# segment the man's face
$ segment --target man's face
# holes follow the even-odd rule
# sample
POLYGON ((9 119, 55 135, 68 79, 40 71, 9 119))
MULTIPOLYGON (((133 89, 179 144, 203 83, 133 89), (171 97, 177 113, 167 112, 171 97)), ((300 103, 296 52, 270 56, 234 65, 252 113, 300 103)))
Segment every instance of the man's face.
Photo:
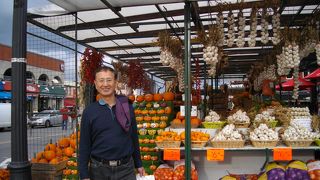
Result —
POLYGON ((114 95, 117 84, 117 81, 115 80, 114 73, 110 71, 101 71, 96 74, 94 83, 97 90, 101 95, 103 97, 109 97, 114 95))

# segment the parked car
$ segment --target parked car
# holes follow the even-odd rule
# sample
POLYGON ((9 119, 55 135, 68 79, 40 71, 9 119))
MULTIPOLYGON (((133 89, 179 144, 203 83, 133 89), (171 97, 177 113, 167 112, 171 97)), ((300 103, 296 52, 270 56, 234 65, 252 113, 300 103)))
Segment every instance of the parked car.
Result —
MULTIPOLYGON (((11 103, 0 103, 0 131, 2 131, 2 130, 11 128, 11 103)), ((30 120, 27 116, 27 124, 30 124, 30 120)))
POLYGON ((30 122, 30 127, 41 126, 48 127, 52 126, 61 125, 62 123, 62 116, 58 110, 45 110, 38 113, 36 113, 31 117, 30 122))

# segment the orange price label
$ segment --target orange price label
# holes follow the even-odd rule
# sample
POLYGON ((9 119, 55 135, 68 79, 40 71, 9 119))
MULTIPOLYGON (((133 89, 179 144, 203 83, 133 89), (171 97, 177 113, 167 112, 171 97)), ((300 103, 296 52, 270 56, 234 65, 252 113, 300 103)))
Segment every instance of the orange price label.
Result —
POLYGON ((292 148, 288 147, 289 148, 273 148, 273 160, 288 161, 292 160, 292 148))
POLYGON ((165 147, 164 152, 164 160, 180 160, 180 149, 166 149, 165 147))
POLYGON ((210 161, 224 161, 224 149, 207 149, 207 160, 210 161))

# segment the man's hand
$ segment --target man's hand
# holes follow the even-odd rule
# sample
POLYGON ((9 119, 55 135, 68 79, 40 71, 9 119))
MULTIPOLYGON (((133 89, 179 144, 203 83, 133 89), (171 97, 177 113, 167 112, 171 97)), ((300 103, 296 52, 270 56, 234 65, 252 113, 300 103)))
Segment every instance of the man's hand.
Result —
POLYGON ((141 167, 137 169, 141 178, 143 176, 145 175, 145 171, 143 167, 141 167))

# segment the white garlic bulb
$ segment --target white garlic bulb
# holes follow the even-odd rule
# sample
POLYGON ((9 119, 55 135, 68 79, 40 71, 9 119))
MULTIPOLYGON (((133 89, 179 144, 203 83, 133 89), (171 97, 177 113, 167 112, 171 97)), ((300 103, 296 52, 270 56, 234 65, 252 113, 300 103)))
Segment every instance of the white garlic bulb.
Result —
POLYGON ((238 47, 243 47, 245 43, 244 39, 245 35, 245 30, 244 32, 245 26, 245 19, 243 15, 242 10, 240 10, 238 14, 238 34, 237 41, 236 43, 238 47))
POLYGON ((280 13, 276 10, 278 9, 274 9, 274 13, 272 17, 272 26, 273 34, 272 41, 274 45, 277 45, 280 41, 280 13))
POLYGON ((208 122, 215 122, 220 121, 220 115, 215 112, 216 111, 210 110, 208 115, 205 117, 205 121, 208 122))
POLYGON ((227 21, 228 25, 227 41, 227 45, 228 47, 232 47, 234 43, 235 36, 235 32, 234 27, 235 29, 235 23, 234 16, 231 10, 228 15, 227 21))
POLYGON ((228 120, 229 123, 248 123, 250 122, 250 118, 247 115, 245 111, 239 110, 237 112, 232 115, 228 116, 227 120, 228 120))
POLYGON ((317 60, 317 63, 320 67, 320 43, 319 41, 315 48, 317 60))
POLYGON ((213 139, 214 141, 218 141, 233 140, 243 140, 242 136, 238 130, 237 130, 233 124, 228 124, 230 125, 227 125, 217 134, 216 135, 213 139))
POLYGON ((268 121, 273 121, 275 120, 275 116, 271 115, 273 114, 269 112, 271 111, 264 111, 261 113, 256 115, 254 120, 255 122, 268 121))
POLYGON ((257 31, 257 17, 256 10, 257 9, 253 8, 251 14, 251 23, 250 27, 249 42, 248 40, 249 47, 254 47, 256 43, 257 31))
POLYGON ((254 131, 252 132, 250 132, 250 139, 254 141, 270 141, 279 140, 279 137, 278 132, 275 131, 269 128, 268 127, 267 125, 262 123, 263 124, 260 124, 258 128, 254 129, 254 131))
POLYGON ((267 44, 269 40, 269 36, 268 27, 269 23, 268 22, 269 15, 268 14, 267 9, 263 9, 261 23, 261 41, 263 44, 267 44))
POLYGON ((289 127, 285 130, 283 136, 281 137, 285 140, 313 140, 316 136, 316 134, 309 131, 304 127, 300 125, 295 122, 291 122, 289 127))

